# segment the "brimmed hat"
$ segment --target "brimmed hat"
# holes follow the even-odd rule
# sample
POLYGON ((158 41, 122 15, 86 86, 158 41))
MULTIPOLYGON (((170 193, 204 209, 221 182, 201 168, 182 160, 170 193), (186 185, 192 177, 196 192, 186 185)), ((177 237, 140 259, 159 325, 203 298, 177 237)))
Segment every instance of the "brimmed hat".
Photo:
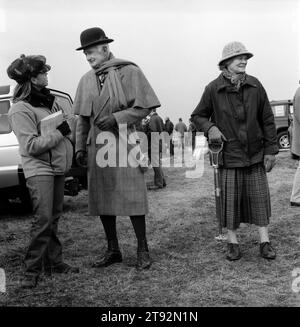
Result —
POLYGON ((50 70, 51 66, 46 64, 46 58, 41 55, 35 55, 25 56, 23 53, 19 58, 13 61, 7 69, 7 73, 9 77, 17 82, 18 84, 22 84, 30 80, 31 77, 36 77, 40 73, 44 73, 50 70))
POLYGON ((253 54, 247 50, 246 51, 246 47, 240 42, 234 41, 235 42, 231 42, 225 45, 222 52, 222 57, 218 64, 219 66, 225 61, 231 58, 242 55, 246 55, 248 59, 254 56, 253 55, 253 54))
POLYGON ((114 40, 107 37, 102 29, 97 27, 93 27, 85 30, 80 34, 81 47, 80 47, 75 50, 82 50, 94 45, 106 44, 114 41, 114 40))

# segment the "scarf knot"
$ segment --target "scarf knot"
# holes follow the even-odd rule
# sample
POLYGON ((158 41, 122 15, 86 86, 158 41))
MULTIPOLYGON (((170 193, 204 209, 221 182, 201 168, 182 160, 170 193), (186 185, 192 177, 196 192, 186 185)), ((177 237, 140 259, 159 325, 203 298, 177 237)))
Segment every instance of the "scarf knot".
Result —
POLYGON ((244 83, 246 78, 246 73, 236 74, 234 74, 228 71, 228 69, 224 68, 222 71, 222 75, 227 79, 229 80, 231 84, 235 87, 238 92, 240 88, 244 83))

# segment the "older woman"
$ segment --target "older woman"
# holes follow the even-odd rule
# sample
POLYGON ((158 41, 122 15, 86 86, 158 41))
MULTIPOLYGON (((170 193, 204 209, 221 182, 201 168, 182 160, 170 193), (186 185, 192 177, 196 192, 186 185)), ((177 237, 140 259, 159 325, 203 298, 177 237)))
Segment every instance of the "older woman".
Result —
POLYGON ((242 222, 254 224, 258 226, 260 238, 260 253, 263 258, 272 259, 276 257, 275 251, 269 240, 267 227, 271 213, 270 198, 266 172, 270 172, 275 163, 275 156, 278 152, 276 141, 276 132, 273 114, 265 91, 261 83, 254 77, 246 74, 247 60, 253 56, 241 42, 231 42, 224 47, 219 66, 221 74, 206 87, 200 102, 192 114, 192 118, 198 128, 205 133, 209 141, 219 143, 224 142, 223 155, 220 172, 221 180, 223 209, 222 216, 222 225, 228 229, 228 247, 227 260, 238 260, 241 256, 236 234, 237 229, 242 222))
POLYGON ((41 136, 40 123, 42 119, 61 109, 55 98, 46 87, 48 83, 47 74, 51 67, 47 65, 45 56, 27 56, 23 55, 11 63, 7 70, 8 76, 18 83, 14 91, 13 104, 9 111, 9 119, 13 130, 17 137, 26 183, 30 193, 35 217, 31 229, 31 238, 25 258, 25 275, 20 287, 29 288, 36 286, 43 267, 46 274, 56 273, 78 272, 78 268, 73 268, 62 261, 62 246, 57 236, 58 221, 62 212, 64 192, 64 173, 70 169, 73 150, 68 136, 71 132, 68 124, 65 120, 54 130, 45 135, 41 136))

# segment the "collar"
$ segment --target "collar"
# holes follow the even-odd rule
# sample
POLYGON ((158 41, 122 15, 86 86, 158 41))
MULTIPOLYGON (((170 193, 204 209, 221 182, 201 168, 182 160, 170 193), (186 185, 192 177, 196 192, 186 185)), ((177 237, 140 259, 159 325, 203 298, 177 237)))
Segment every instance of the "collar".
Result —
POLYGON ((38 107, 43 106, 41 107, 46 107, 51 110, 54 102, 55 97, 51 94, 49 89, 45 88, 44 88, 41 90, 40 91, 33 87, 32 87, 30 95, 28 101, 33 107, 38 107))
MULTIPOLYGON (((229 80, 226 79, 221 73, 218 77, 216 81, 217 81, 217 90, 218 92, 225 88, 229 87, 233 86, 232 85, 229 80)), ((258 85, 255 78, 250 75, 247 75, 246 73, 246 78, 243 84, 244 85, 248 85, 252 87, 258 87, 258 85)))

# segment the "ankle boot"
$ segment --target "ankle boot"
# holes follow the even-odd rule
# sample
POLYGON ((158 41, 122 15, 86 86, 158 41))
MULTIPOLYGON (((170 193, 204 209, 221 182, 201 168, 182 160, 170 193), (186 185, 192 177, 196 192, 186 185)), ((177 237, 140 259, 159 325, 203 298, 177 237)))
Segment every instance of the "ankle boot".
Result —
POLYGON ((139 270, 146 269, 150 268, 152 262, 150 257, 149 252, 147 241, 146 239, 143 240, 138 242, 137 255, 137 263, 136 268, 139 270))
POLYGON ((101 259, 97 261, 92 264, 92 267, 97 268, 107 267, 115 263, 122 262, 122 255, 119 248, 118 242, 117 238, 116 240, 109 240, 108 243, 108 247, 104 255, 101 259))

